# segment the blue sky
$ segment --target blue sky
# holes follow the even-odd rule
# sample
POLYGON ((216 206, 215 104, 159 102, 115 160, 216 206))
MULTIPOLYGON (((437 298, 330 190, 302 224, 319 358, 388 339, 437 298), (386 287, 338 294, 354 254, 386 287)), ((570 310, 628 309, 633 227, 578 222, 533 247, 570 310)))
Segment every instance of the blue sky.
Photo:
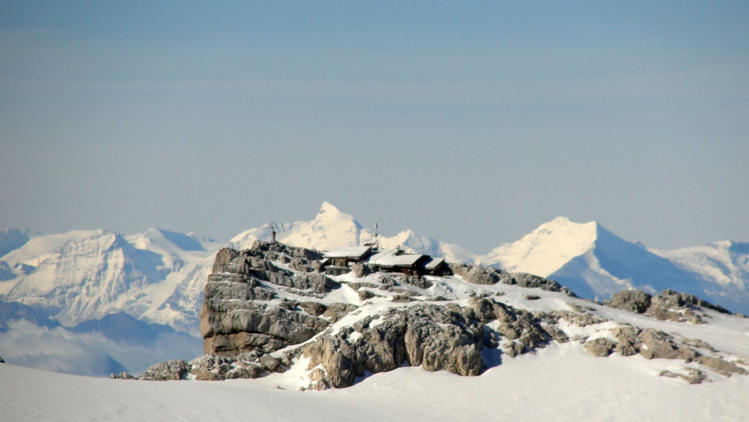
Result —
POLYGON ((559 214, 580 221, 596 220, 626 238, 664 249, 722 239, 749 240, 749 81, 749 5, 745 2, 115 2, 2 2, 0 8, 0 226, 29 227, 46 232, 95 227, 134 233, 150 226, 205 233, 221 239, 274 218, 284 221, 310 218, 323 200, 330 201, 370 226, 377 220, 387 234, 406 227, 480 251, 514 239, 559 214))

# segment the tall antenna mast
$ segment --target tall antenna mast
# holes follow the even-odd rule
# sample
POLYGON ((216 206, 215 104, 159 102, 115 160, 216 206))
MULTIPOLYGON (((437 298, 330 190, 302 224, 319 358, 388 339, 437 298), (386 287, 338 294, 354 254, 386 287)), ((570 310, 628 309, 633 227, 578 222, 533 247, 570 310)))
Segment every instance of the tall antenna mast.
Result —
POLYGON ((270 224, 271 231, 272 237, 272 243, 276 243, 276 227, 274 222, 272 218, 271 217, 270 224))

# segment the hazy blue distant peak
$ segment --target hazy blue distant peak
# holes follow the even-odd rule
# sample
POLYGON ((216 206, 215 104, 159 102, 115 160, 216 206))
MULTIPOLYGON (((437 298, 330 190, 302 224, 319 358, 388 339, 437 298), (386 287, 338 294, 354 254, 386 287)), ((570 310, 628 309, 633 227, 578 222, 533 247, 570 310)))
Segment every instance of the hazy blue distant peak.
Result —
POLYGON ((23 230, 8 228, 0 231, 0 257, 4 256, 5 254, 22 246, 33 236, 34 232, 27 230, 23 230))

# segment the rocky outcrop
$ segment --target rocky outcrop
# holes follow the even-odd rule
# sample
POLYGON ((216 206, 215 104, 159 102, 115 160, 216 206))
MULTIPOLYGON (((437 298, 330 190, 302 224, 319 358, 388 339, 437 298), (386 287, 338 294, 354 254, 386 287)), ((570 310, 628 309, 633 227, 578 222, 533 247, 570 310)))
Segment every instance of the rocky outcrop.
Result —
POLYGON ((731 313, 725 309, 698 298, 693 295, 677 292, 673 290, 665 290, 656 296, 637 290, 625 290, 614 294, 605 304, 609 306, 645 315, 661 320, 666 320, 678 322, 690 322, 696 324, 703 323, 704 309, 709 309, 724 313, 731 313))
POLYGON ((652 296, 644 292, 637 290, 623 290, 613 295, 606 303, 606 305, 616 308, 642 314, 650 307, 652 296))
POLYGON ((500 282, 509 285, 517 285, 521 287, 532 288, 539 288, 543 290, 558 292, 562 292, 571 297, 575 297, 575 294, 569 289, 560 285, 555 281, 530 274, 522 273, 509 273, 490 267, 476 266, 461 264, 450 264, 450 268, 453 273, 460 276, 468 282, 476 284, 495 284, 500 282))
POLYGON ((462 375, 478 375, 481 371, 482 330, 478 323, 468 318, 459 306, 419 305, 402 309, 394 309, 377 318, 368 317, 351 327, 347 327, 335 334, 323 335, 303 351, 310 359, 310 369, 320 365, 325 375, 317 381, 318 387, 324 385, 343 387, 351 385, 356 377, 364 375, 365 371, 374 372, 390 371, 405 363, 416 366, 421 366, 430 371, 445 370, 462 375))
POLYGON ((694 368, 684 368, 684 373, 678 373, 666 370, 661 371, 659 375, 670 378, 680 378, 684 380, 690 384, 699 384, 708 379, 704 372, 698 369, 694 368))
POLYGON ((368 265, 363 263, 357 263, 352 266, 352 271, 357 278, 361 278, 366 276, 372 273, 373 272, 372 268, 368 265))
POLYGON ((615 345, 615 342, 607 338, 602 337, 590 340, 585 343, 585 348, 591 355, 599 357, 605 357, 610 355, 614 349, 615 345))
POLYGON ((213 268, 205 287, 205 297, 201 312, 200 327, 204 342, 204 353, 235 356, 245 352, 269 353, 292 344, 304 342, 329 326, 332 320, 337 320, 342 312, 347 312, 352 309, 347 305, 337 308, 320 304, 313 305, 277 299, 279 291, 286 291, 299 295, 312 295, 321 294, 340 287, 339 283, 319 272, 293 272, 282 268, 274 262, 286 262, 300 268, 314 268, 313 261, 321 257, 316 251, 291 247, 278 243, 258 242, 250 249, 241 251, 225 248, 217 252, 213 268), (314 308, 322 308, 318 314, 314 308), (323 314, 330 309, 329 315, 323 314))
POLYGON ((156 364, 148 368, 139 378, 143 380, 161 381, 186 379, 190 367, 186 361, 182 360, 172 360, 156 364))
POLYGON ((719 357, 711 356, 700 356, 696 358, 696 362, 709 368, 725 376, 729 377, 734 374, 746 375, 748 371, 732 362, 729 362, 719 357))
MULTIPOLYGON (((254 378, 288 370, 294 357, 302 352, 309 360, 307 378, 311 389, 348 387, 364 374, 388 371, 404 365, 420 366, 429 372, 442 370, 465 376, 479 375, 483 370, 499 361, 497 354, 512 357, 532 352, 554 341, 561 343, 570 342, 565 327, 575 326, 572 340, 581 344, 591 355, 603 357, 616 353, 626 357, 639 354, 648 359, 678 359, 724 374, 745 373, 742 363, 725 360, 707 344, 696 339, 677 339, 665 332, 631 326, 593 327, 608 321, 596 314, 597 307, 586 306, 581 301, 568 301, 571 310, 529 311, 516 308, 500 301, 502 293, 486 287, 467 291, 467 301, 455 301, 456 292, 466 289, 462 281, 388 272, 375 272, 365 264, 355 264, 352 269, 355 280, 349 274, 338 281, 319 271, 319 253, 276 243, 256 242, 251 249, 239 251, 227 248, 220 250, 206 284, 200 324, 206 354, 189 362, 171 361, 152 366, 142 375, 142 379, 178 379, 219 380, 237 378, 254 378), (358 295, 362 311, 352 303, 331 303, 331 297, 345 297, 357 303, 358 295), (388 304, 379 313, 369 314, 368 306, 388 304), (602 329, 611 331, 591 339, 586 336, 602 329), (435 293, 444 293, 450 300, 435 293)), ((690 318, 690 312, 698 318, 704 303, 695 297, 667 291, 655 297, 636 290, 616 294, 609 302, 611 306, 653 316, 690 318)), ((451 269, 457 276, 470 283, 487 286, 499 283, 575 295, 554 281, 523 273, 508 273, 494 268, 452 264, 451 269)), ((663 374, 697 382, 703 380, 704 372, 663 372, 663 374)), ((536 290, 520 296, 526 302, 548 299, 536 290)))
POLYGON ((460 276, 468 282, 476 284, 494 284, 499 283, 501 271, 490 267, 475 266, 459 264, 450 264, 449 266, 453 273, 460 276))
POLYGON ((617 340, 615 347, 616 352, 624 356, 630 356, 638 353, 648 359, 679 359, 687 361, 693 361, 699 354, 697 351, 679 342, 671 335, 662 331, 651 329, 642 329, 631 326, 624 326, 612 328, 611 332, 617 340))
POLYGON ((422 304, 392 309, 383 315, 367 317, 350 327, 344 327, 338 333, 323 334, 305 349, 304 354, 310 358, 310 369, 318 368, 312 387, 320 389, 325 386, 342 387, 351 385, 356 377, 365 374, 392 370, 404 363, 431 371, 444 370, 461 375, 479 375, 484 368, 481 352, 484 347, 496 348, 504 342, 504 352, 512 356, 532 351, 546 344, 553 339, 534 315, 487 298, 471 298, 469 306, 422 304))

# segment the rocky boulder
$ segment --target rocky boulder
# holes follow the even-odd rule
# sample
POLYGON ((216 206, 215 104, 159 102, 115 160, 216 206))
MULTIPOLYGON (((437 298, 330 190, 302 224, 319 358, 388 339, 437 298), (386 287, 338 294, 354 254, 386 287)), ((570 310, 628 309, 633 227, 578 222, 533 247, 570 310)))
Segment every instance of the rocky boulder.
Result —
POLYGON ((148 368, 140 377, 141 380, 166 381, 167 380, 181 380, 186 378, 190 368, 189 364, 183 360, 172 360, 156 364, 148 368))
POLYGON ((592 355, 598 357, 605 357, 610 355, 614 349, 616 343, 607 338, 600 337, 586 342, 585 345, 586 350, 592 355))
POLYGON ((290 345, 303 342, 326 328, 343 313, 352 310, 347 306, 337 308, 320 304, 304 306, 284 300, 279 303, 268 302, 279 297, 277 292, 285 289, 297 295, 320 295, 341 285, 320 272, 292 272, 280 267, 282 262, 292 263, 299 268, 312 268, 312 260, 320 258, 320 254, 315 251, 287 246, 279 243, 256 242, 253 248, 241 251, 225 248, 217 252, 212 272, 209 276, 205 288, 204 302, 201 310, 200 327, 204 342, 204 353, 235 356, 245 352, 257 351, 261 353, 268 353, 290 345), (320 315, 329 310, 331 315, 320 315))
POLYGON ((370 317, 333 335, 323 335, 305 349, 305 355, 310 357, 310 368, 321 365, 325 374, 323 382, 338 388, 351 385, 356 377, 364 375, 365 371, 374 372, 390 371, 405 362, 415 366, 421 366, 430 371, 445 370, 462 375, 478 375, 481 371, 482 330, 479 324, 467 318, 460 307, 429 305, 424 304, 398 309, 393 309, 378 318, 378 324, 373 324, 375 318, 370 317))
POLYGON ((644 292, 637 290, 623 290, 613 295, 606 303, 606 305, 616 308, 638 313, 643 313, 650 307, 652 296, 644 292))
POLYGON ((728 311, 696 297, 696 296, 677 292, 673 290, 665 290, 656 296, 637 290, 624 290, 613 295, 605 304, 609 306, 629 311, 647 315, 656 319, 680 322, 690 322, 696 324, 704 322, 700 314, 704 315, 703 309, 709 309, 724 313, 731 313, 728 311))

